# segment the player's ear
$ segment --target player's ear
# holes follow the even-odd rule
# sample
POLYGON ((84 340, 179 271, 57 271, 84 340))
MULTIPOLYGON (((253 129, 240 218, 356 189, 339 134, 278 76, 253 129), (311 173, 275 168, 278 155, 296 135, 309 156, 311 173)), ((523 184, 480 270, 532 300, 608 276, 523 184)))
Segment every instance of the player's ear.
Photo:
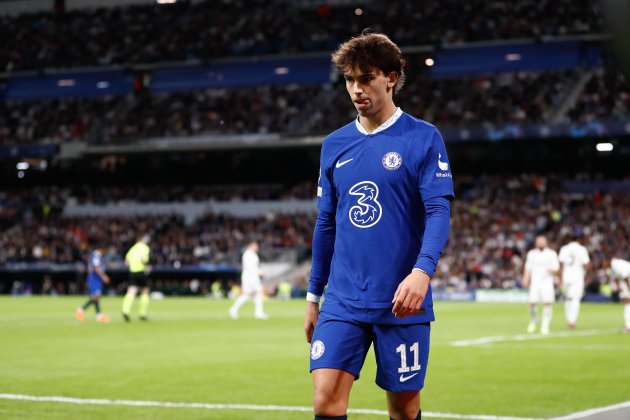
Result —
POLYGON ((387 84, 388 88, 393 89, 395 86, 398 80, 398 73, 394 71, 391 71, 387 76, 388 80, 387 84))

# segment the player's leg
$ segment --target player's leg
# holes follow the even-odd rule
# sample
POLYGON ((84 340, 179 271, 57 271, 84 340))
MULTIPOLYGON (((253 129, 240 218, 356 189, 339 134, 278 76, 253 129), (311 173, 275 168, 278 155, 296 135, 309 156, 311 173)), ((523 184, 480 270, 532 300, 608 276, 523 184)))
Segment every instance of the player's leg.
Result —
POLYGON ((534 333, 537 327, 538 319, 537 303, 540 302, 540 298, 539 287, 535 284, 531 284, 529 290, 529 312, 530 318, 527 329, 527 333, 534 333))
POLYGON ((626 333, 630 333, 630 297, 626 297, 628 298, 624 298, 621 300, 624 307, 624 323, 623 332, 626 333))
POLYGON ((374 342, 375 354, 377 362, 377 372, 376 383, 382 388, 386 390, 389 416, 393 419, 413 419, 420 418, 421 409, 420 402, 420 391, 423 387, 428 363, 430 339, 430 323, 423 324, 401 325, 380 325, 374 327, 376 337, 374 342))
MULTIPOLYGON (((88 300, 80 307, 76 308, 75 312, 75 316, 77 320, 81 322, 84 320, 85 314, 85 310, 87 310, 93 303, 92 296, 89 296, 88 300)), ((88 283, 88 289, 91 289, 91 287, 88 283)))
POLYGON ((579 315, 580 309, 581 299, 583 295, 583 287, 579 284, 571 284, 567 290, 567 301, 565 301, 565 305, 567 322, 569 328, 575 328, 579 315))
POLYGON ((149 297, 150 290, 148 286, 143 287, 139 301, 139 316, 140 320, 147 321, 148 319, 148 311, 150 300, 150 295, 149 297))
POLYGON ((259 284, 256 290, 254 301, 255 307, 255 318, 265 320, 269 318, 267 314, 264 311, 263 305, 264 297, 264 291, 263 286, 259 284))
POLYGON ((98 289, 100 290, 95 291, 92 297, 93 301, 94 299, 94 303, 96 314, 96 318, 97 322, 102 323, 107 323, 110 321, 108 316, 102 313, 101 314, 100 302, 100 298, 102 294, 102 290, 98 289))
POLYGON ((358 378, 373 337, 370 327, 365 324, 337 319, 321 311, 311 342, 310 361, 310 369, 314 386, 313 407, 315 418, 345 418, 347 410, 350 392, 353 382, 358 378))
POLYGON ((421 419, 420 398, 420 391, 394 392, 396 393, 387 391, 388 410, 390 419, 399 420, 408 420, 421 419))
POLYGON ((244 283, 241 292, 241 294, 236 300, 229 310, 229 314, 232 319, 238 319, 238 314, 240 309, 243 304, 249 300, 252 295, 252 292, 244 283))
POLYGON ((530 303, 529 306, 529 310, 530 320, 527 329, 528 333, 532 333, 535 332, 538 320, 537 305, 536 303, 530 303))
POLYGON ((314 389, 313 404, 315 419, 334 418, 345 419, 348 405, 350 392, 355 378, 353 374, 342 370, 323 368, 312 371, 312 377, 314 389))
POLYGON ((555 292, 554 287, 552 283, 548 283, 542 288, 541 293, 542 294, 541 298, 543 304, 541 324, 541 334, 548 334, 550 331, 550 326, 553 314, 553 304, 555 301, 555 292))
POLYGON ((123 300, 122 311, 123 317, 126 321, 130 321, 130 314, 133 303, 138 292, 138 287, 135 285, 130 285, 127 290, 126 294, 123 300))

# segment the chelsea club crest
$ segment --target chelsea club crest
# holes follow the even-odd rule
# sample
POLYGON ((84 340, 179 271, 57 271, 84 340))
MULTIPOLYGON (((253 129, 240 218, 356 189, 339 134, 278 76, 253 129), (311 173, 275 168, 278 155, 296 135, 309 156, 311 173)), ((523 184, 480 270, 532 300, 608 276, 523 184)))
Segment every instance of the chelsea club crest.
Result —
POLYGON ((384 168, 391 171, 396 170, 402 165, 402 159, 401 155, 395 152, 388 152, 383 156, 382 161, 384 168))
POLYGON ((325 346, 324 344, 321 340, 317 340, 312 344, 311 349, 311 358, 312 360, 316 360, 320 358, 324 353, 325 351, 325 346))

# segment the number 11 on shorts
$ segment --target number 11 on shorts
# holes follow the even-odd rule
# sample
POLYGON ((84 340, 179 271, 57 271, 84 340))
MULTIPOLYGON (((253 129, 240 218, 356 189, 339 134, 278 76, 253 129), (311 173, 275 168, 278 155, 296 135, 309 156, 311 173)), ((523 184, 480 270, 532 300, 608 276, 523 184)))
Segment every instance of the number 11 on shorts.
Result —
POLYGON ((410 368, 407 364, 407 356, 406 345, 404 344, 399 345, 396 349, 396 353, 400 353, 401 361, 401 367, 398 368, 398 373, 403 373, 419 371, 421 369, 421 365, 419 363, 419 345, 417 341, 409 347, 409 351, 413 353, 413 364, 410 368))

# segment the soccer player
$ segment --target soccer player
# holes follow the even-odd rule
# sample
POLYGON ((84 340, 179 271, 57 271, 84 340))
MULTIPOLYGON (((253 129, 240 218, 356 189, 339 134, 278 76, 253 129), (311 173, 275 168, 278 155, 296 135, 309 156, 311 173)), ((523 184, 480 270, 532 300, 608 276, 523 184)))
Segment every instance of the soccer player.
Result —
POLYGON ((530 321, 527 330, 530 333, 535 332, 537 327, 537 304, 543 304, 542 315, 542 319, 540 331, 543 334, 548 334, 553 312, 552 306, 555 301, 555 294, 554 285, 556 281, 556 276, 559 270, 559 262, 557 253, 553 250, 547 247, 548 244, 545 236, 540 235, 535 238, 535 248, 528 252, 526 259, 523 277, 523 286, 529 289, 529 299, 530 321))
POLYGON ((574 235, 571 241, 560 249, 559 256, 559 262, 561 263, 562 281, 562 287, 565 291, 565 314, 568 326, 571 329, 575 328, 580 309, 580 303, 584 293, 584 282, 586 269, 590 263, 590 259, 588 251, 584 246, 579 243, 577 235, 574 235))
POLYGON ((624 326, 622 331, 625 333, 630 333, 630 261, 617 258, 612 258, 610 262, 610 272, 616 284, 620 299, 624 307, 623 314, 624 312, 624 326))
POLYGON ((242 283, 241 294, 237 299, 229 310, 229 314, 232 319, 238 319, 238 313, 241 306, 250 298, 254 298, 255 310, 255 319, 268 320, 268 315, 264 312, 263 305, 263 289, 261 279, 263 274, 260 268, 260 260, 258 255, 259 249, 259 245, 257 241, 252 241, 247 245, 242 257, 242 272, 241 277, 242 283))
POLYGON ((143 235, 129 250, 125 257, 125 264, 129 269, 129 285, 125 296, 123 300, 122 313, 124 320, 129 322, 131 309, 139 289, 142 288, 140 297, 139 316, 140 320, 147 321, 148 319, 147 315, 149 303, 149 291, 147 275, 151 268, 148 264, 150 257, 150 249, 149 245, 150 239, 150 235, 143 235))
POLYGON ((89 299, 83 306, 76 309, 75 313, 76 319, 83 322, 85 315, 84 311, 90 306, 94 305, 97 322, 103 323, 107 323, 110 321, 108 316, 101 313, 100 300, 103 290, 103 283, 108 284, 110 281, 110 277, 106 274, 104 264, 102 260, 102 247, 98 247, 89 255, 87 282, 89 293, 89 299))
POLYGON ((449 233, 450 201, 454 196, 451 171, 444 142, 435 126, 406 114, 394 104, 394 94, 405 84, 404 59, 398 46, 384 34, 364 32, 341 45, 332 56, 332 62, 344 77, 346 89, 358 114, 356 119, 326 137, 322 146, 317 194, 318 215, 313 237, 313 263, 308 289, 304 328, 307 341, 311 343, 310 366, 314 388, 314 419, 345 419, 352 385, 358 378, 369 348, 374 345, 377 367, 376 384, 386 392, 389 415, 396 419, 421 419, 420 392, 424 385, 429 352, 430 324, 434 319, 430 281, 449 233), (326 284, 325 299, 320 311, 319 303, 326 284))

